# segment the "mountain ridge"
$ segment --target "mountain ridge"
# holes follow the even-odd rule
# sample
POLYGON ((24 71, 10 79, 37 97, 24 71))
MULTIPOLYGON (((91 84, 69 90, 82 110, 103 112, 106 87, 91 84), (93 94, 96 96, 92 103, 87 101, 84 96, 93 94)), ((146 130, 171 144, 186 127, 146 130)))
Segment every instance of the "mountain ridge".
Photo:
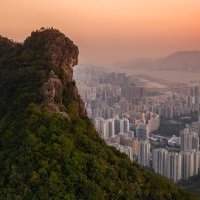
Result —
POLYGON ((137 59, 134 61, 123 64, 123 63, 119 65, 123 66, 123 65, 128 68, 138 69, 153 70, 151 69, 158 70, 175 70, 194 71, 200 71, 200 51, 196 50, 192 51, 178 51, 161 58, 154 59, 146 58, 137 59))
POLYGON ((199 71, 200 69, 200 51, 180 51, 173 53, 166 57, 161 59, 158 61, 158 65, 160 64, 160 66, 159 66, 161 69, 172 70, 184 70, 188 71, 192 70, 199 71))

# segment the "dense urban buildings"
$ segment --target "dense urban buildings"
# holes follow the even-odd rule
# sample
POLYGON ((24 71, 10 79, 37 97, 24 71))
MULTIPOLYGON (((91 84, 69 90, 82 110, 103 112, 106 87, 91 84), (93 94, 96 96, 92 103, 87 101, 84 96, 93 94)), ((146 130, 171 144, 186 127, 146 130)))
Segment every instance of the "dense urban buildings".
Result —
POLYGON ((109 145, 114 147, 121 152, 126 154, 133 161, 138 162, 141 166, 149 168, 155 172, 170 179, 175 182, 182 180, 186 180, 192 176, 200 174, 200 151, 199 147, 200 137, 200 120, 187 125, 177 133, 173 133, 168 137, 159 134, 159 129, 161 124, 161 120, 171 120, 172 122, 178 118, 183 117, 187 118, 194 113, 199 113, 200 96, 199 87, 191 85, 189 88, 185 86, 169 88, 147 88, 143 86, 139 80, 135 80, 123 73, 106 73, 102 71, 85 69, 78 73, 78 84, 81 95, 85 103, 89 117, 93 120, 95 126, 101 138, 109 145))

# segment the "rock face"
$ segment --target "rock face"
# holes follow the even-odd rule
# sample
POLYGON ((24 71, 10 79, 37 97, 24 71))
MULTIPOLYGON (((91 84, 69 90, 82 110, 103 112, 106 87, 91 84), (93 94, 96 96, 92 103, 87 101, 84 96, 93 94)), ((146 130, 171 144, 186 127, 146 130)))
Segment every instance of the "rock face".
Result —
POLYGON ((8 39, 1 36, 0 37, 0 55, 3 56, 1 55, 6 54, 11 50, 16 47, 17 44, 13 42, 8 39))
MULTIPOLYGON (((55 112, 63 112, 67 113, 67 108, 70 103, 74 101, 79 102, 77 106, 78 114, 83 117, 87 115, 82 101, 77 91, 77 89, 73 79, 73 67, 78 64, 78 57, 79 51, 77 46, 68 38, 63 34, 57 30, 53 29, 41 29, 38 31, 32 32, 31 36, 26 39, 24 43, 17 45, 11 41, 7 39, 2 38, 0 42, 2 45, 2 53, 6 49, 10 50, 9 55, 14 54, 18 56, 16 61, 18 65, 18 71, 14 70, 9 70, 9 76, 14 73, 20 72, 20 76, 31 76, 30 79, 39 79, 38 83, 40 83, 39 87, 40 89, 35 93, 37 103, 39 103, 50 111, 55 112), (34 71, 38 74, 32 74, 27 73, 27 70, 34 71), (37 69, 39 66, 39 72, 34 66, 37 61, 37 69)), ((5 74, 10 66, 8 61, 2 57, 2 64, 0 60, 0 66, 2 65, 2 74, 5 74), (8 67, 5 66, 9 65, 8 67)), ((0 80, 0 85, 7 85, 3 82, 2 84, 0 80)), ((16 82, 20 82, 17 79, 16 82)), ((0 49, 1 51, 1 44, 0 49)))
POLYGON ((51 71, 49 75, 49 76, 48 80, 44 83, 41 89, 41 94, 43 101, 44 105, 54 108, 55 108, 54 111, 58 112, 59 110, 58 105, 62 105, 63 101, 63 86, 62 81, 57 77, 59 76, 55 75, 54 71, 51 71))
POLYGON ((61 78, 64 83, 68 82, 72 80, 73 72, 73 66, 78 64, 78 57, 79 51, 77 46, 68 38, 63 34, 57 30, 53 29, 42 29, 40 30, 32 33, 31 36, 26 39, 24 43, 25 48, 39 49, 39 47, 47 59, 48 57, 49 63, 53 66, 51 66, 55 73, 61 78))

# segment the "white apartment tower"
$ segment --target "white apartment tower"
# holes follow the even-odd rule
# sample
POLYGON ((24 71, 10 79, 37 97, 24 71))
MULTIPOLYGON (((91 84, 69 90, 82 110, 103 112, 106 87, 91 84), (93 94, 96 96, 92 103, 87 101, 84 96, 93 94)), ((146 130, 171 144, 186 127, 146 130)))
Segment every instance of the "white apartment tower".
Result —
POLYGON ((152 153, 152 163, 154 171, 159 174, 163 176, 167 176, 167 165, 168 155, 168 151, 166 149, 160 148, 158 149, 154 149, 152 153))
POLYGON ((196 152, 194 154, 194 175, 198 175, 200 172, 200 151, 196 152))
POLYGON ((147 140, 144 140, 142 141, 139 142, 139 147, 138 162, 139 164, 145 167, 149 167, 150 165, 150 154, 151 156, 150 149, 150 142, 147 140))
POLYGON ((197 133, 193 131, 188 128, 185 128, 183 132, 180 134, 181 138, 181 150, 184 151, 193 151, 191 150, 199 151, 199 137, 198 133, 197 133))
POLYGON ((115 136, 115 132, 114 119, 109 119, 107 120, 106 121, 106 138, 113 137, 115 136))
POLYGON ((194 151, 183 151, 185 152, 181 152, 182 160, 182 179, 186 180, 190 177, 194 175, 194 151))
POLYGON ((120 132, 123 133, 128 133, 130 131, 130 127, 129 120, 126 118, 124 118, 120 120, 120 132))
POLYGON ((167 163, 167 177, 173 181, 176 182, 180 180, 181 178, 182 161, 182 158, 180 153, 173 152, 169 152, 168 154, 167 163))

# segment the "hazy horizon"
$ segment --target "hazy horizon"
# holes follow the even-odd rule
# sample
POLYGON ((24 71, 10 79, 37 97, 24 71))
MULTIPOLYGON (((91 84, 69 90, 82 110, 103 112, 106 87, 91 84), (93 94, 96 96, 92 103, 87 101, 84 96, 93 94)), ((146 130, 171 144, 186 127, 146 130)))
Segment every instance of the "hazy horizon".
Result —
POLYGON ((200 1, 192 0, 172 0, 164 1, 154 0, 147 2, 144 0, 87 0, 83 1, 79 0, 68 1, 62 0, 58 2, 54 0, 34 0, 29 1, 23 0, 2 0, 0 10, 0 34, 4 36, 8 37, 17 41, 21 41, 30 34, 31 31, 44 27, 54 27, 59 29, 69 37, 79 46, 80 52, 80 63, 87 63, 99 65, 104 64, 110 64, 127 61, 137 58, 144 57, 158 57, 170 54, 176 51, 193 50, 200 50, 200 21, 196 20, 200 18, 200 1))

